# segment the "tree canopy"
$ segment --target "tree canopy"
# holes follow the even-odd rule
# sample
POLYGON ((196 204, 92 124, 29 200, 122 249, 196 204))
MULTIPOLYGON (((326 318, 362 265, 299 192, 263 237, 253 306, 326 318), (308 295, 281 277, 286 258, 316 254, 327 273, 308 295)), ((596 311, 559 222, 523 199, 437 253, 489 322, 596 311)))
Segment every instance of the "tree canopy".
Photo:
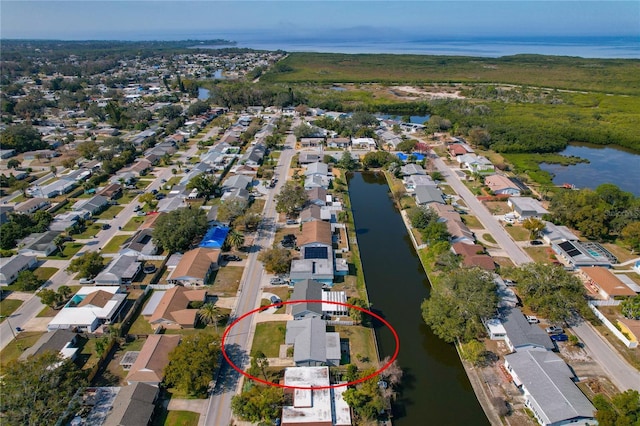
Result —
POLYGON ((3 149, 14 149, 19 153, 48 148, 48 142, 42 141, 40 133, 32 126, 27 124, 19 124, 15 125, 9 126, 0 133, 0 145, 2 145, 3 149))
POLYGON ((371 151, 366 154, 362 160, 364 167, 375 168, 384 167, 390 163, 397 161, 397 157, 390 153, 385 151, 371 151))
POLYGON ((585 314, 588 312, 584 287, 578 278, 565 270, 562 266, 537 263, 528 263, 513 270, 510 274, 517 282, 517 288, 524 304, 534 311, 554 322, 567 320, 577 313, 585 314))
POLYGON ((275 195, 276 203, 276 211, 281 213, 292 214, 303 207, 306 202, 307 202, 308 198, 303 186, 292 180, 288 180, 282 188, 279 194, 275 195))
POLYGON ((3 370, 3 377, 0 383, 0 392, 3 396, 0 400, 0 410, 4 415, 3 420, 12 425, 48 426, 55 423, 63 415, 76 390, 85 383, 84 375, 70 359, 62 359, 59 354, 46 351, 43 355, 29 357, 26 361, 15 361, 8 364, 3 370))
POLYGON ((259 253, 258 258, 263 263, 266 270, 271 273, 284 273, 288 272, 291 264, 292 256, 290 250, 283 248, 274 247, 274 248, 264 250, 259 253))
POLYGON ((181 342, 169 355, 169 364, 165 370, 165 383, 191 396, 200 397, 205 396, 208 388, 213 376, 219 356, 221 352, 219 340, 215 337, 208 334, 201 333, 184 337, 181 342))
POLYGON ((231 407, 234 414, 242 420, 257 423, 263 421, 272 421, 280 416, 281 408, 285 401, 283 389, 278 387, 253 385, 247 390, 233 397, 231 403, 231 407))
POLYGON ((201 237, 206 232, 208 225, 205 211, 200 209, 182 208, 178 208, 158 218, 152 234, 155 243, 170 252, 178 252, 188 249, 197 237, 201 237))
POLYGON ((631 426, 640 424, 640 394, 638 391, 629 389, 627 391, 616 394, 608 401, 606 397, 601 394, 597 394, 593 399, 593 403, 597 410, 596 415, 596 419, 600 426, 618 426, 627 425, 631 426))
POLYGON ((493 315, 497 307, 497 296, 495 290, 496 285, 490 273, 478 268, 454 270, 443 276, 432 292, 430 298, 423 301, 422 306, 422 314, 425 321, 437 336, 449 343, 457 340, 468 341, 478 337, 485 332, 481 320, 493 315))
POLYGON ((91 278, 95 277, 104 267, 104 258, 97 252, 85 252, 80 256, 73 259, 67 268, 68 271, 73 272, 78 272, 82 277, 91 278))

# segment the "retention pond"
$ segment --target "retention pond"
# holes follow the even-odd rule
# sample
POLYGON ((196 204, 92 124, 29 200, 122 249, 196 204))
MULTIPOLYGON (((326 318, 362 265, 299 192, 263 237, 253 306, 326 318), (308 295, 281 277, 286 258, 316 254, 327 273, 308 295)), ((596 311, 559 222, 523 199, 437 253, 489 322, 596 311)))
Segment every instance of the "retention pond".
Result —
MULTIPOLYGON (((488 421, 478 402, 454 347, 438 339, 424 323, 421 316, 420 304, 429 295, 430 285, 400 215, 389 196, 389 190, 383 174, 355 173, 349 179, 349 190, 368 293, 373 311, 385 318, 396 330, 400 338, 399 364, 404 372, 401 394, 394 406, 394 425, 489 425, 488 421)), ((377 327, 376 332, 381 357, 393 355, 396 342, 387 327, 377 327)))

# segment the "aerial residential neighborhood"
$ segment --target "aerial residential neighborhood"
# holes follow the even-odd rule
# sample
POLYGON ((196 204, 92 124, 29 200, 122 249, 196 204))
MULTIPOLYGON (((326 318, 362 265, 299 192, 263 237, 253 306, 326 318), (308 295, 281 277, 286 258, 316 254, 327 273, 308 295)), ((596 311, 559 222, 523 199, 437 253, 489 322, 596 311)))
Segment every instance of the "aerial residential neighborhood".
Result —
MULTIPOLYGON (((403 390, 403 360, 398 334, 372 296, 370 266, 362 241, 375 230, 359 226, 361 217, 388 209, 401 223, 405 247, 430 289, 430 297, 422 297, 420 325, 446 344, 480 407, 491 424, 533 425, 596 424, 607 402, 640 390, 638 366, 640 261, 627 236, 617 240, 589 234, 598 218, 585 225, 569 213, 581 191, 564 187, 544 188, 507 165, 505 159, 467 135, 425 117, 420 124, 399 116, 329 108, 331 103, 317 105, 292 88, 257 95, 241 85, 257 83, 267 72, 286 73, 286 52, 168 46, 161 52, 123 48, 118 61, 106 50, 97 61, 84 48, 57 56, 18 41, 3 61, 2 128, 0 279, 2 317, 0 345, 7 392, 16 392, 20 366, 30 364, 66 379, 61 405, 47 415, 49 424, 96 425, 178 424, 182 415, 195 425, 261 424, 294 425, 347 425, 392 424, 403 390), (389 189, 368 211, 355 207, 354 173, 389 189), (28 74, 19 67, 21 54, 40 67, 28 74)), ((614 225, 623 230, 634 223, 623 214, 637 200, 633 194, 605 187, 601 201, 626 222, 614 225)), ((418 283, 405 281, 399 276, 385 283, 390 300, 418 283)), ((394 248, 382 236, 376 250, 383 255, 376 267, 394 271, 393 261, 383 259, 394 248)), ((21 413, 13 397, 0 414, 14 424, 21 413)), ((407 367, 407 386, 427 386, 411 382, 413 372, 407 367)), ((378 223, 384 234, 389 223, 378 223)), ((326 90, 346 89, 337 84, 326 90)))

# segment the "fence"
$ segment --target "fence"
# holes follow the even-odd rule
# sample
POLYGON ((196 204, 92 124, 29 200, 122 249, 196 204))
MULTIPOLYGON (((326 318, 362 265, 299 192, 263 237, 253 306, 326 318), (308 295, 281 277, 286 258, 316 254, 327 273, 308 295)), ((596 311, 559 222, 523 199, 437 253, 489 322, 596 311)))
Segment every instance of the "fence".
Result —
POLYGON ((638 346, 638 341, 632 341, 625 336, 621 331, 617 329, 615 325, 605 317, 605 315, 600 312, 597 307, 593 302, 590 302, 588 306, 606 327, 620 340, 624 343, 627 347, 632 349, 638 346))
POLYGON ((156 290, 168 290, 176 286, 173 284, 150 284, 146 287, 156 290))
POLYGON ((623 301, 619 300, 612 299, 608 300, 599 300, 591 301, 590 303, 595 306, 618 306, 623 301))
POLYGON ((326 321, 326 325, 334 325, 332 326, 338 325, 351 326, 355 324, 355 322, 353 321, 332 320, 327 320, 329 321, 326 321))

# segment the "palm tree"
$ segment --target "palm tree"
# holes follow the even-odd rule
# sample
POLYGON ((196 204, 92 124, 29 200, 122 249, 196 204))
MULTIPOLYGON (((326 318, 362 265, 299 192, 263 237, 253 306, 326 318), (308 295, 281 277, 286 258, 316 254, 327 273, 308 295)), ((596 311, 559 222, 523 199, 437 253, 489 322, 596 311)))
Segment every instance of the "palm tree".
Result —
POLYGON ((230 245, 237 249, 238 249, 243 246, 245 239, 244 235, 238 231, 234 229, 232 229, 229 233, 227 238, 230 245))
POLYGON ((64 247, 64 238, 62 234, 58 235, 53 239, 53 242, 56 247, 62 256, 63 253, 64 247))
POLYGON ((206 324, 214 323, 216 329, 216 333, 218 333, 217 327, 218 323, 219 309, 212 303, 206 303, 199 309, 198 314, 199 318, 206 324))
POLYGON ((68 298, 73 292, 69 286, 63 285, 58 288, 58 293, 61 294, 64 299, 68 298))

